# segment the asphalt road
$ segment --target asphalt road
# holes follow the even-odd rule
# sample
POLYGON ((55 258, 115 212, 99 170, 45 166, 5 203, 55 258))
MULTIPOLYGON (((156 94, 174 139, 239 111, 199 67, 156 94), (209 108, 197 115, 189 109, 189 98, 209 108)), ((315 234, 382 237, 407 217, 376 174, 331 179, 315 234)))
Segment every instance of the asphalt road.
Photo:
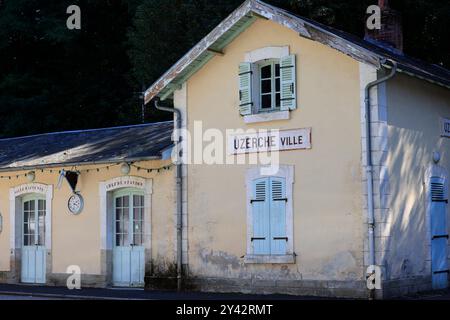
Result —
MULTIPOLYGON (((190 292, 144 291, 146 290, 117 288, 113 289, 85 288, 81 290, 68 290, 67 288, 59 287, 16 285, 0 284, 0 300, 62 300, 79 299, 102 300, 108 299, 119 300, 212 300, 310 300, 328 300, 325 298, 288 296, 280 295, 260 295, 230 294, 190 292)), ((445 300, 450 301, 450 289, 444 291, 423 293, 415 295, 405 296, 394 300, 445 300)))
POLYGON ((33 300, 57 300, 55 299, 39 297, 26 296, 8 295, 0 295, 0 301, 14 301, 33 300))

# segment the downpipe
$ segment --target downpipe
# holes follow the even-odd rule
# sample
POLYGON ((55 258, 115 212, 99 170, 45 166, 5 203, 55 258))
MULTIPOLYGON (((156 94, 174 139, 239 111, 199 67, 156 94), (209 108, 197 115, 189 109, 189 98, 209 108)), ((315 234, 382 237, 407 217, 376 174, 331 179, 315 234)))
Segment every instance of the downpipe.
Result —
POLYGON ((180 143, 181 145, 181 138, 180 134, 182 125, 182 118, 181 111, 176 108, 172 108, 161 106, 160 107, 158 98, 155 102, 155 107, 157 110, 174 113, 176 116, 176 121, 175 126, 176 130, 174 138, 174 142, 176 142, 175 149, 177 151, 176 174, 176 199, 177 221, 177 227, 176 225, 177 233, 177 290, 180 291, 182 290, 183 275, 182 262, 182 233, 183 229, 182 212, 182 186, 183 182, 182 171, 182 165, 181 156, 182 158, 180 143))
MULTIPOLYGON (((368 205, 368 234, 369 256, 369 266, 376 266, 375 248, 375 222, 374 205, 373 182, 373 161, 372 157, 371 120, 370 94, 370 90, 374 87, 393 78, 397 72, 397 62, 386 59, 385 63, 389 63, 392 67, 391 71, 388 75, 368 84, 365 89, 365 111, 366 115, 365 119, 366 131, 366 163, 367 183, 368 205)), ((370 290, 369 297, 374 300, 375 297, 375 288, 370 290)))

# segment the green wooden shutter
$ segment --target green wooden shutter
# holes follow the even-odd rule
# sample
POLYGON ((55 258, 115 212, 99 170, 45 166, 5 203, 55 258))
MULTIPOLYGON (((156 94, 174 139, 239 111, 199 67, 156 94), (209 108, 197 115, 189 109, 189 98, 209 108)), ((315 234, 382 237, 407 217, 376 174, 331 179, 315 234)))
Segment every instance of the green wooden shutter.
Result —
POLYGON ((251 63, 241 63, 239 66, 239 104, 240 114, 244 116, 252 114, 252 108, 253 104, 252 97, 252 65, 251 63))
POLYGON ((268 177, 263 179, 254 180, 253 187, 252 211, 253 227, 253 235, 251 239, 253 250, 253 254, 258 255, 270 255, 270 210, 269 181, 268 177))
POLYGON ((284 111, 295 110, 297 106, 296 95, 296 59, 295 55, 291 55, 280 58, 281 84, 281 110, 284 111))
POLYGON ((286 232, 286 206, 287 200, 286 196, 285 179, 275 177, 270 179, 270 224, 271 228, 270 232, 271 236, 271 255, 285 255, 287 248, 287 242, 288 240, 286 232))

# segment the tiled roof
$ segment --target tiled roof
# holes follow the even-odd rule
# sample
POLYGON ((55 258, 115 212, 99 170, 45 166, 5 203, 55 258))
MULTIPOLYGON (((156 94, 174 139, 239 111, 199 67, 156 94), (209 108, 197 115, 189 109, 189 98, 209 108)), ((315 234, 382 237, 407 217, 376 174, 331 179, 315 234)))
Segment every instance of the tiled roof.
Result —
POLYGON ((11 169, 41 167, 59 165, 73 165, 145 160, 161 158, 161 152, 172 145, 171 137, 173 129, 173 121, 111 128, 50 133, 23 137, 0 139, 0 170, 5 171, 11 169))

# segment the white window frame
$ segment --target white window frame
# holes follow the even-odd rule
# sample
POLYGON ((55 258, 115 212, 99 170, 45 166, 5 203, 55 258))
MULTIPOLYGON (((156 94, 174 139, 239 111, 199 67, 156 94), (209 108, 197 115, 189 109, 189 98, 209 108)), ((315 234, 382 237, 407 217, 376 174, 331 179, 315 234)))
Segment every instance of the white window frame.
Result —
POLYGON ((124 189, 131 188, 142 191, 144 195, 144 206, 145 210, 144 215, 144 221, 145 249, 150 252, 151 248, 151 215, 153 186, 153 179, 148 179, 132 176, 121 176, 123 177, 118 177, 99 183, 100 213, 100 228, 101 250, 112 250, 114 241, 113 236, 113 230, 109 230, 108 214, 112 215, 113 199, 113 194, 119 190, 124 189))
POLYGON ((266 110, 261 110, 260 102, 261 92, 260 88, 261 84, 260 71, 260 64, 264 64, 265 61, 270 60, 274 61, 278 59, 278 62, 281 58, 290 54, 289 46, 271 46, 257 49, 246 53, 245 58, 245 62, 251 63, 255 65, 254 72, 257 72, 257 77, 254 77, 259 81, 254 81, 253 90, 253 95, 254 107, 251 115, 244 116, 244 122, 248 124, 275 121, 286 120, 290 119, 290 111, 282 111, 278 109, 266 110))
POLYGON ((270 177, 279 177, 285 179, 286 187, 286 196, 288 200, 286 204, 286 234, 288 238, 285 255, 257 255, 253 254, 253 248, 251 239, 253 236, 253 208, 251 201, 253 198, 253 184, 255 180, 263 178, 268 178, 269 176, 261 174, 263 167, 256 167, 248 169, 246 173, 246 190, 247 212, 247 252, 244 258, 244 263, 249 264, 295 264, 294 242, 293 233, 293 186, 295 182, 294 179, 294 166, 290 165, 280 165, 278 172, 270 177))
POLYGON ((281 105, 281 74, 278 75, 278 79, 280 82, 280 90, 276 92, 276 82, 277 78, 276 73, 276 64, 280 65, 280 60, 276 59, 269 59, 257 64, 258 68, 258 77, 259 89, 258 93, 259 97, 259 102, 256 106, 257 110, 254 110, 258 113, 262 113, 275 112, 280 111, 281 105), (262 108, 262 99, 263 95, 269 95, 269 93, 262 93, 262 81, 263 83, 262 75, 262 71, 261 73, 262 68, 266 67, 271 65, 271 75, 270 79, 266 78, 263 80, 271 80, 271 89, 270 93, 271 99, 271 108, 262 108), (276 103, 276 93, 280 94, 280 104, 277 108, 276 103))
MULTIPOLYGON (((40 247, 46 247, 46 232, 47 234, 46 225, 46 218, 44 215, 44 223, 43 227, 44 231, 44 238, 39 242, 40 231, 39 220, 39 201, 41 200, 45 201, 45 207, 47 207, 46 196, 41 194, 34 193, 32 194, 27 194, 21 197, 21 208, 20 208, 22 215, 21 231, 22 239, 21 248, 25 247, 25 229, 24 216, 25 214, 24 205, 26 202, 35 201, 34 208, 35 228, 36 228, 34 236, 34 240, 32 244, 28 244, 27 246, 32 246, 37 244, 38 242, 40 247)), ((29 235, 31 234, 26 234, 29 235)))
MULTIPOLYGON (((135 195, 144 197, 143 212, 143 219, 145 219, 146 212, 145 201, 145 190, 131 187, 129 188, 116 189, 112 194, 112 202, 111 206, 113 217, 111 217, 113 222, 112 239, 113 243, 112 244, 113 248, 116 247, 121 247, 117 243, 117 225, 116 210, 117 208, 115 203, 116 199, 120 197, 129 196, 129 218, 128 225, 129 223, 128 231, 128 235, 130 244, 134 244, 134 229, 133 225, 134 221, 134 212, 133 212, 136 207, 134 207, 133 198, 135 195), (131 219, 131 215, 133 215, 133 219, 131 219)), ((142 237, 141 242, 138 246, 144 247, 146 241, 146 237, 145 230, 146 229, 145 220, 143 220, 142 229, 142 237)))
POLYGON ((140 192, 144 194, 144 238, 145 266, 149 265, 152 255, 152 206, 153 184, 153 179, 134 176, 120 176, 99 183, 99 194, 100 226, 100 248, 102 252, 100 264, 101 264, 101 275, 105 276, 112 279, 112 252, 115 246, 115 227, 112 220, 115 212, 112 212, 114 207, 114 195, 117 191, 130 188, 140 192))
POLYGON ((21 231, 23 228, 23 221, 16 219, 18 216, 22 217, 22 198, 30 194, 40 195, 46 202, 45 229, 45 236, 44 245, 49 253, 52 248, 52 222, 52 210, 53 186, 39 183, 32 183, 30 184, 26 184, 11 188, 9 197, 10 203, 10 246, 12 251, 22 247, 23 237, 21 231))

